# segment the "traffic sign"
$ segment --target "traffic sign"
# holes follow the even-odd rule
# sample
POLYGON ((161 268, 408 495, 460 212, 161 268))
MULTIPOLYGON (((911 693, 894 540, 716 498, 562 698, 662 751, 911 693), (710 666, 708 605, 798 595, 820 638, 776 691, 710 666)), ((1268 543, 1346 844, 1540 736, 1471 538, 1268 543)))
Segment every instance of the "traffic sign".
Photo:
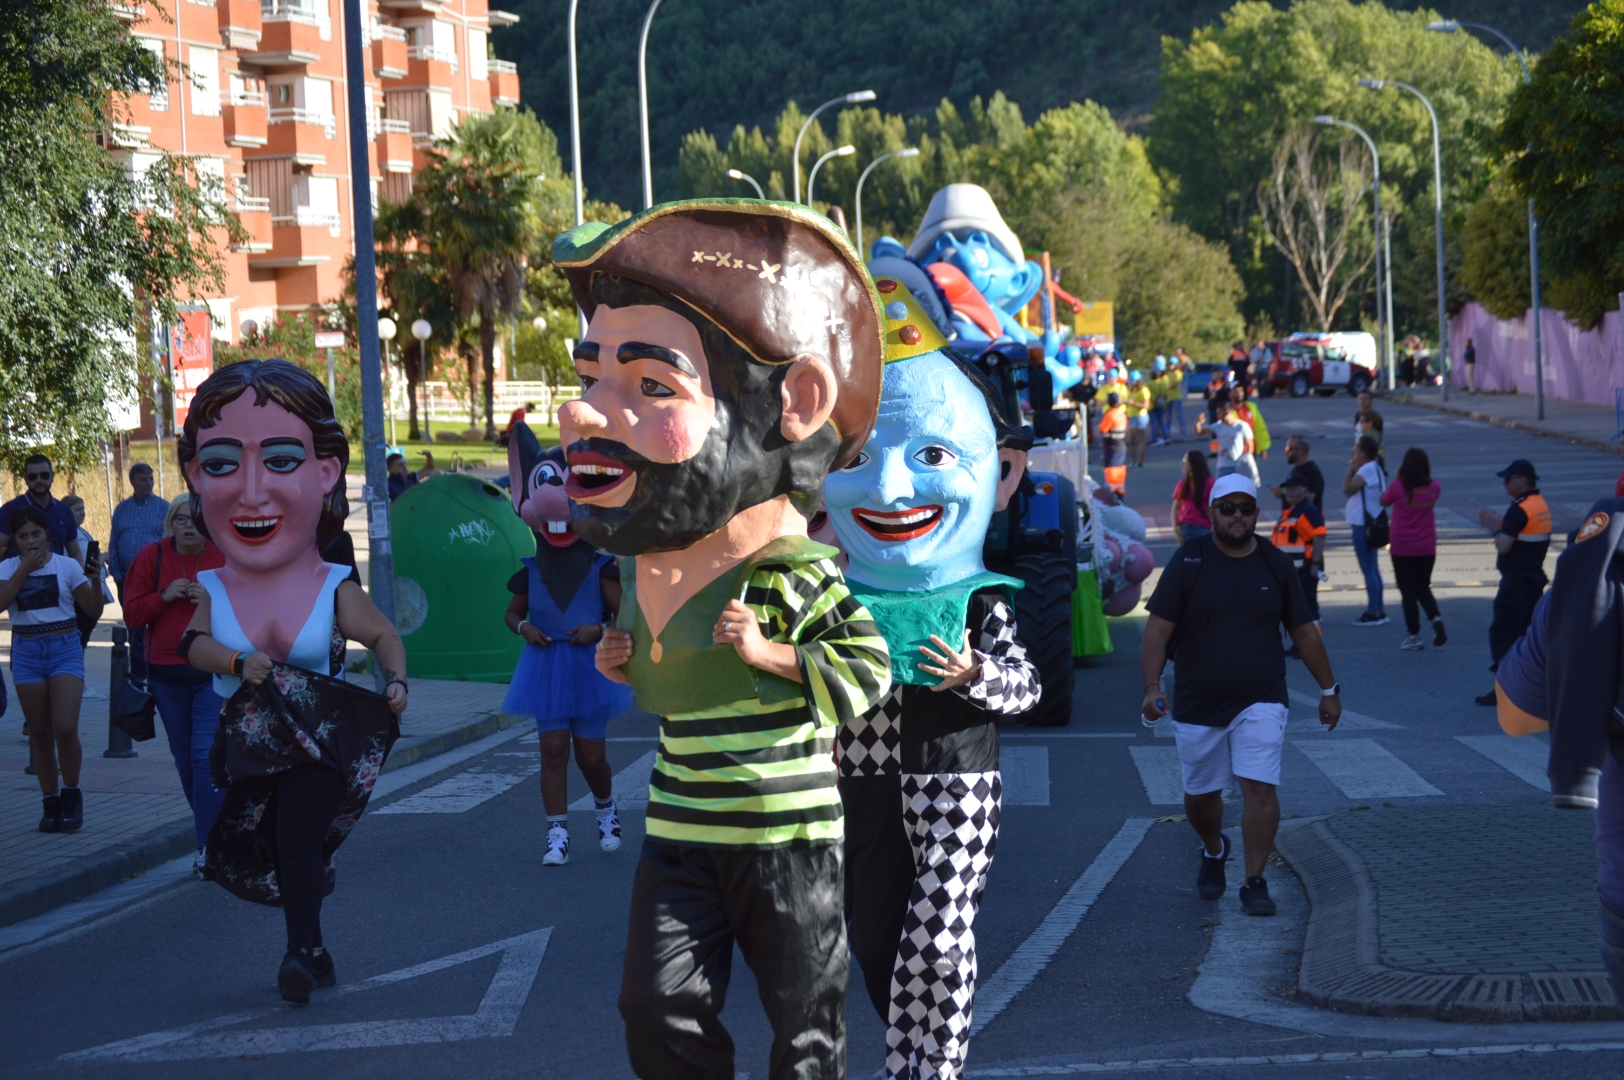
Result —
POLYGON ((345 336, 343 332, 317 332, 314 336, 314 343, 316 348, 343 348, 345 344, 345 336))

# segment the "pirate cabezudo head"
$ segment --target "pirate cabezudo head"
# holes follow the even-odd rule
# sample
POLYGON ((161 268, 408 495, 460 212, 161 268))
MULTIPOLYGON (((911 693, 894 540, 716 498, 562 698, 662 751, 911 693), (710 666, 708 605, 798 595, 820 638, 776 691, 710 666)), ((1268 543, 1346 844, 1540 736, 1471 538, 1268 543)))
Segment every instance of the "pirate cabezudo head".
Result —
POLYGON ((725 526, 739 512, 785 494, 808 517, 816 509, 825 474, 854 457, 872 430, 881 388, 884 320, 877 297, 856 251, 829 219, 797 204, 718 199, 671 203, 651 208, 613 227, 591 222, 562 233, 552 250, 591 326, 574 353, 583 397, 560 410, 570 471, 567 483, 575 530, 592 545, 621 556, 679 550, 725 526))

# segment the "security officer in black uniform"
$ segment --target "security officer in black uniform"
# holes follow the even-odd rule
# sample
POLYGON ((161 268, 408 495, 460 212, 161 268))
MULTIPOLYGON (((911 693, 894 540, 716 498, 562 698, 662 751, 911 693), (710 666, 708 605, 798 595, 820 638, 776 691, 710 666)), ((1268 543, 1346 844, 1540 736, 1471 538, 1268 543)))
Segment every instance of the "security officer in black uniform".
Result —
MULTIPOLYGON (((1538 479, 1534 466, 1527 459, 1517 459, 1498 474, 1513 502, 1503 516, 1486 509, 1479 513, 1479 522, 1494 531, 1494 542, 1498 553, 1496 567, 1502 576, 1494 602, 1489 637, 1492 661, 1490 671, 1497 670, 1499 661, 1528 629, 1534 610, 1549 580, 1542 567, 1550 546, 1552 523, 1549 507, 1537 489, 1538 479)), ((1475 699, 1479 705, 1494 707, 1498 702, 1493 689, 1475 699)))

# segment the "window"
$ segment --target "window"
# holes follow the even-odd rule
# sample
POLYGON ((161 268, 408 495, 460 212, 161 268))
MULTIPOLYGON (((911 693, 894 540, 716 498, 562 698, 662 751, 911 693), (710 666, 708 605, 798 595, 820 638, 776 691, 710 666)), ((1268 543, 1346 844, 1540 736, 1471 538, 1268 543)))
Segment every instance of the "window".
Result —
POLYGON ((276 103, 278 107, 291 107, 293 100, 293 87, 288 83, 280 83, 275 85, 276 103))
MULTIPOLYGON (((150 109, 154 111, 166 111, 168 107, 168 88, 167 80, 161 84, 156 84, 147 88, 150 109)), ((139 38, 139 43, 153 53, 162 65, 165 58, 164 43, 161 39, 139 38)), ((167 77, 167 66, 165 69, 167 77)))
POLYGON ((488 78, 488 50, 487 35, 485 31, 469 28, 467 32, 468 44, 467 52, 471 77, 476 80, 484 80, 488 78))
POLYGON ((192 88, 191 98, 192 114, 202 116, 218 116, 221 112, 220 77, 218 58, 220 50, 193 45, 189 49, 188 73, 192 88))

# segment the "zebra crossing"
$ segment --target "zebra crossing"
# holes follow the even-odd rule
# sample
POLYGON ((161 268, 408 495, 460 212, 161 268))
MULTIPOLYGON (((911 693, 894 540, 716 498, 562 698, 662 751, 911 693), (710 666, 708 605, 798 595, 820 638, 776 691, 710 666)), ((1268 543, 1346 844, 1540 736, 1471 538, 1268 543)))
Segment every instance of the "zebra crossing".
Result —
MULTIPOLYGON (((1432 780, 1444 782, 1436 759, 1421 766, 1433 775, 1431 781, 1376 737, 1341 738, 1339 734, 1351 718, 1346 714, 1336 733, 1322 733, 1316 738, 1307 735, 1320 727, 1313 718, 1292 721, 1288 728, 1288 749, 1283 771, 1290 772, 1296 762, 1307 762, 1348 800, 1402 799, 1446 795, 1432 780)), ((1550 791, 1545 773, 1549 744, 1537 737, 1514 738, 1501 734, 1454 737, 1454 741, 1536 790, 1550 791)), ((1176 746, 1135 744, 1127 748, 1148 800, 1154 806, 1174 806, 1183 804, 1182 774, 1176 746)), ((1367 725, 1372 718, 1361 718, 1367 723, 1353 723, 1351 731, 1382 731, 1367 725)), ((1403 730, 1398 726, 1375 720, 1389 731, 1403 730)))

